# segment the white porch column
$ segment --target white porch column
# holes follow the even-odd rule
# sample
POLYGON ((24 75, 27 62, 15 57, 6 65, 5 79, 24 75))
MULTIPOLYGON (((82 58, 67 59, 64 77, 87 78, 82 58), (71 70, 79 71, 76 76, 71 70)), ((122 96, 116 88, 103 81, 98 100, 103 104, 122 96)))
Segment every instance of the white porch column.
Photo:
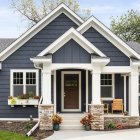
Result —
POLYGON ((129 77, 130 81, 130 85, 129 83, 130 88, 129 97, 129 103, 130 101, 129 106, 129 112, 131 116, 139 116, 139 112, 138 105, 139 107, 138 100, 139 96, 138 91, 138 87, 139 79, 138 81, 139 74, 138 70, 136 71, 134 71, 130 73, 130 79, 129 77))
POLYGON ((100 69, 96 70, 97 69, 93 69, 92 74, 92 104, 96 105, 100 105, 101 103, 101 91, 100 88, 101 90, 100 85, 101 85, 100 82, 101 73, 100 69))
POLYGON ((51 68, 50 70, 49 65, 44 65, 43 63, 42 77, 42 91, 43 103, 44 105, 48 105, 52 104, 51 97, 51 68))

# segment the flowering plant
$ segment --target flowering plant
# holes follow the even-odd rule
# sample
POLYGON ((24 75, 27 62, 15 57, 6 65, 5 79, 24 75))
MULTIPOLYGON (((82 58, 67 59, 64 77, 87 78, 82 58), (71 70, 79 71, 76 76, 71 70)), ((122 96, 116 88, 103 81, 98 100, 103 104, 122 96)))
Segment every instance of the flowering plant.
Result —
POLYGON ((54 114, 52 117, 52 123, 55 124, 61 124, 62 122, 62 117, 58 116, 60 115, 54 114))
POLYGON ((81 124, 86 125, 91 125, 93 118, 94 118, 92 114, 90 113, 88 114, 86 115, 88 116, 83 117, 80 122, 81 124))

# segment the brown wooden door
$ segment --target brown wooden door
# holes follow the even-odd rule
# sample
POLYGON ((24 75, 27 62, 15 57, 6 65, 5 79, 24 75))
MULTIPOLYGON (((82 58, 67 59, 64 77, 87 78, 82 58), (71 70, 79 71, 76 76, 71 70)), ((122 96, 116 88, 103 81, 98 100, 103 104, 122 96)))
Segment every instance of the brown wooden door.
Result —
POLYGON ((72 109, 70 110, 74 109, 73 110, 79 109, 79 74, 64 74, 64 92, 63 97, 64 95, 63 99, 64 97, 64 110, 67 109, 65 110, 72 109))

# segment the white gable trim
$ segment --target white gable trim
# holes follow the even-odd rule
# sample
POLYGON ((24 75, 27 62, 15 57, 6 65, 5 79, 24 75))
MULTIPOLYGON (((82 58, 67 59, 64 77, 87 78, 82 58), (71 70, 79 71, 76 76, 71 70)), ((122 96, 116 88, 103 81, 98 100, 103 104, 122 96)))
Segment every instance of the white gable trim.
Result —
POLYGON ((121 51, 127 56, 129 57, 133 57, 132 56, 137 58, 140 59, 140 55, 131 48, 123 41, 118 37, 109 29, 98 20, 96 18, 92 16, 91 18, 90 18, 79 27, 78 27, 77 31, 78 31, 82 34, 86 31, 91 27, 95 28, 95 29, 107 39, 113 44, 121 51))
POLYGON ((104 54, 91 43, 84 37, 78 32, 73 28, 70 29, 64 34, 55 41, 44 50, 39 54, 37 55, 39 56, 43 56, 48 53, 53 53, 55 52, 65 44, 71 39, 75 40, 75 41, 89 53, 92 54, 92 53, 96 53, 100 56, 102 57, 106 57, 105 54, 104 54))
POLYGON ((67 16, 79 26, 84 22, 80 17, 71 10, 64 4, 59 5, 56 9, 55 9, 51 12, 44 18, 39 22, 27 31, 14 42, 7 48, 2 52, 0 54, 0 61, 4 61, 4 60, 18 49, 30 39, 41 30, 51 22, 57 17, 61 14, 63 13, 67 16))

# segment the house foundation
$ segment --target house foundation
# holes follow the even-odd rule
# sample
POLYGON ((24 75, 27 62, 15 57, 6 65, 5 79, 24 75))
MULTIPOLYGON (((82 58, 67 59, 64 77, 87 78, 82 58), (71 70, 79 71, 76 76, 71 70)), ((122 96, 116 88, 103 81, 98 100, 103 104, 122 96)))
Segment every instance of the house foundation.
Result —
POLYGON ((40 105, 39 108, 39 112, 40 126, 39 125, 40 130, 53 130, 52 119, 51 118, 54 112, 54 105, 40 105))

